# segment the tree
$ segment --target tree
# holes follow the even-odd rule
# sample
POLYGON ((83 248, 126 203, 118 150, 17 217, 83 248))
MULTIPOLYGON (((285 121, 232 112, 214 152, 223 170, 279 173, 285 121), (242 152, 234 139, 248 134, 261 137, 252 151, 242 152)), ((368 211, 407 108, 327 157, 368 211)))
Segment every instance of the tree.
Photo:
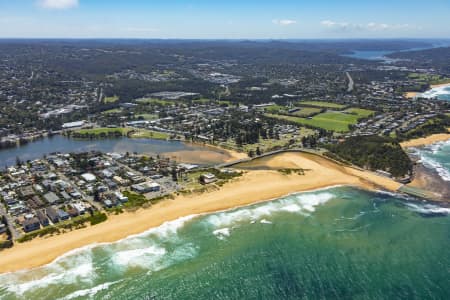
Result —
POLYGON ((256 155, 259 156, 262 154, 262 153, 259 146, 256 148, 256 155))

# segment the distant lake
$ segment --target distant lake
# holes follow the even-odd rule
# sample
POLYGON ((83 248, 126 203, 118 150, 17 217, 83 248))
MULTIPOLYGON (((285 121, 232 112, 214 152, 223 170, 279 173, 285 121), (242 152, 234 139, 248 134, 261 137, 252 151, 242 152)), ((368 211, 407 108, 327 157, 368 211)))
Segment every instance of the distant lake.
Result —
POLYGON ((386 62, 393 62, 397 60, 392 58, 387 57, 387 55, 398 52, 417 51, 431 49, 439 47, 446 47, 450 44, 447 42, 441 42, 428 47, 421 47, 399 50, 352 50, 352 53, 342 55, 342 56, 359 59, 370 60, 380 60, 386 62))
POLYGON ((344 55, 342 56, 349 57, 358 59, 373 60, 378 60, 388 61, 392 60, 388 58, 385 56, 387 55, 395 52, 393 51, 386 51, 382 50, 384 51, 353 51, 353 53, 344 55))
POLYGON ((154 155, 182 151, 205 150, 205 147, 189 145, 179 141, 171 141, 147 139, 132 139, 124 138, 110 139, 92 140, 70 139, 59 135, 31 142, 19 147, 0 150, 0 168, 16 164, 16 157, 18 157, 23 161, 41 158, 45 155, 55 152, 67 153, 72 152, 85 152, 94 150, 104 152, 116 152, 120 153, 133 152, 150 154, 154 155))

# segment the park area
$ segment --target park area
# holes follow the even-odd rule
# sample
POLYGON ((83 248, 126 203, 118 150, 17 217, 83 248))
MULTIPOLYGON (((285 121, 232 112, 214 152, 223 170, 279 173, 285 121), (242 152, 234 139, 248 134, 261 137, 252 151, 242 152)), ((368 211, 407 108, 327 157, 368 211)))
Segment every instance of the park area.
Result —
POLYGON ((338 132, 348 132, 350 129, 350 125, 354 125, 357 124, 359 119, 366 118, 374 113, 373 111, 364 109, 354 108, 350 108, 343 111, 329 111, 315 115, 315 116, 308 118, 294 116, 275 114, 265 114, 266 117, 284 120, 297 123, 297 124, 308 125, 310 126, 338 132))

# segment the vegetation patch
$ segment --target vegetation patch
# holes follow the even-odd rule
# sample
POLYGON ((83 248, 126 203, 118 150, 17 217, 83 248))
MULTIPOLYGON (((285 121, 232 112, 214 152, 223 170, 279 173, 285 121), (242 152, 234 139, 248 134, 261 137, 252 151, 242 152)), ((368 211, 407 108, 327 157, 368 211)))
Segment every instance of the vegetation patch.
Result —
POLYGON ((169 106, 174 104, 174 102, 173 101, 165 100, 154 98, 140 98, 142 99, 137 99, 136 102, 140 104, 154 105, 159 106, 169 106))
POLYGON ((304 105, 316 107, 327 108, 338 109, 342 109, 346 107, 345 105, 330 102, 318 101, 302 101, 298 103, 300 106, 304 105))
POLYGON ((358 116, 358 118, 366 118, 372 116, 375 112, 376 111, 366 109, 356 108, 350 108, 343 111, 345 113, 352 114, 358 116))
POLYGON ((29 241, 37 237, 42 237, 50 235, 57 234, 64 232, 67 230, 74 230, 86 227, 87 222, 92 226, 106 221, 108 217, 105 213, 96 212, 91 215, 90 214, 79 216, 75 218, 62 222, 52 226, 48 226, 41 229, 26 234, 17 240, 17 242, 21 243, 29 241))
POLYGON ((396 136, 399 141, 403 141, 411 139, 419 138, 427 136, 434 134, 444 133, 448 133, 448 129, 450 126, 450 115, 440 115, 435 118, 430 120, 424 124, 412 130, 405 133, 397 132, 396 136))
POLYGON ((293 122, 298 124, 307 125, 328 130, 340 132, 347 132, 350 130, 349 125, 353 125, 357 123, 360 118, 359 116, 351 114, 347 114, 340 112, 326 112, 317 115, 311 118, 303 118, 290 116, 270 114, 266 114, 267 117, 279 119, 288 121, 293 122))
POLYGON ((165 140, 169 139, 170 135, 166 133, 158 132, 157 131, 145 130, 139 129, 134 132, 131 135, 132 138, 143 138, 154 139, 165 140))
POLYGON ((119 97, 117 96, 112 96, 110 97, 105 97, 104 99, 104 103, 114 103, 118 101, 119 99, 119 97))
POLYGON ((410 73, 408 76, 409 78, 418 80, 424 83, 429 83, 427 84, 434 85, 450 83, 450 78, 447 78, 440 75, 427 74, 419 73, 410 73))
POLYGON ((293 169, 287 168, 289 169, 279 169, 278 172, 282 173, 284 175, 289 175, 294 174, 301 175, 305 175, 305 170, 300 168, 301 169, 293 169))
POLYGON ((326 146, 330 151, 342 159, 360 167, 376 171, 377 170, 381 170, 389 172, 395 177, 401 177, 411 173, 413 164, 408 156, 403 150, 397 141, 389 137, 373 136, 357 136, 355 137, 351 137, 342 143, 326 146))
POLYGON ((133 129, 129 128, 95 128, 91 129, 83 129, 74 131, 70 133, 70 136, 76 138, 90 138, 88 139, 97 138, 106 138, 117 137, 126 136, 133 129))

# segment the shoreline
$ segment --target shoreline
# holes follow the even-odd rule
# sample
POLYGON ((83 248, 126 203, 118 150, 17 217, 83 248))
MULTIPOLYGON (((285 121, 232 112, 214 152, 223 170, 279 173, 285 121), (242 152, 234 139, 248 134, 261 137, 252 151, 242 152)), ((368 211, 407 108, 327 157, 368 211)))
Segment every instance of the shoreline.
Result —
MULTIPOLYGON (((440 176, 435 170, 429 169, 420 162, 416 162, 414 168, 414 174, 413 179, 407 186, 428 190, 432 192, 437 193, 442 201, 449 203, 445 200, 450 194, 450 187, 447 187, 447 184, 440 176)), ((400 143, 403 149, 425 147, 436 143, 448 141, 450 140, 450 129, 448 127, 449 133, 435 134, 423 138, 419 138, 400 143)), ((407 150, 408 155, 414 159, 415 155, 410 153, 409 154, 407 150)))
POLYGON ((0 273, 14 272, 39 267, 50 263, 59 257, 77 249, 97 244, 116 242, 132 235, 139 234, 168 222, 191 215, 213 213, 269 201, 291 194, 326 188, 339 185, 352 186, 373 191, 380 188, 395 192, 402 185, 389 179, 372 173, 338 165, 324 158, 304 153, 285 153, 266 159, 265 164, 269 167, 290 168, 297 166, 308 170, 305 175, 285 175, 275 170, 266 170, 246 171, 244 175, 226 184, 219 190, 201 194, 181 195, 172 200, 166 200, 155 205, 148 209, 140 209, 135 212, 126 212, 119 215, 110 215, 106 222, 93 226, 46 238, 38 238, 2 251, 0 257, 0 273))
POLYGON ((450 86, 450 82, 448 83, 444 83, 440 84, 430 85, 431 90, 432 89, 439 88, 448 87, 450 86))
MULTIPOLYGON (((450 132, 446 133, 435 134, 425 137, 410 140, 403 142, 400 143, 401 147, 405 149, 406 148, 425 146, 426 146, 439 142, 446 141, 450 139, 450 132)), ((450 131, 450 128, 448 128, 448 131, 450 131)))
POLYGON ((438 84, 432 85, 431 84, 429 89, 423 92, 405 92, 404 91, 403 96, 408 99, 413 99, 420 95, 430 91, 434 89, 436 89, 450 87, 450 83, 444 83, 442 84, 438 84))

